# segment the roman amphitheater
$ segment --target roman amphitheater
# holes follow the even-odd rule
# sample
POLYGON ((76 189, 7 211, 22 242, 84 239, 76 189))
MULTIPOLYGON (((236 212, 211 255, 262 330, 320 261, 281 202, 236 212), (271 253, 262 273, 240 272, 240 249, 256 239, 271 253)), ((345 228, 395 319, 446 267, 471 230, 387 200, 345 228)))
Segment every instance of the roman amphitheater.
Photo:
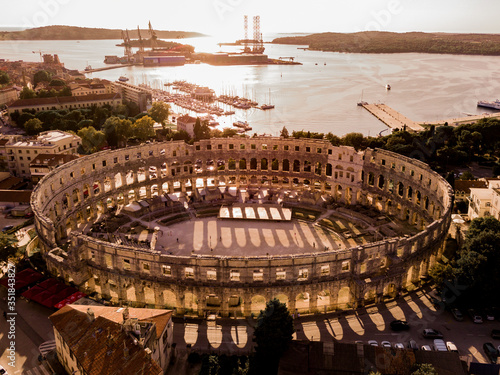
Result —
POLYGON ((268 300, 275 297, 284 302, 292 312, 317 313, 360 307, 395 297, 418 286, 441 253, 451 220, 452 190, 447 182, 422 162, 383 150, 357 151, 350 147, 335 147, 325 140, 275 138, 271 137, 235 138, 202 140, 191 145, 182 142, 154 143, 95 154, 64 164, 45 177, 34 189, 31 202, 43 254, 50 272, 90 294, 113 303, 175 309, 176 314, 250 316, 259 312, 268 300))

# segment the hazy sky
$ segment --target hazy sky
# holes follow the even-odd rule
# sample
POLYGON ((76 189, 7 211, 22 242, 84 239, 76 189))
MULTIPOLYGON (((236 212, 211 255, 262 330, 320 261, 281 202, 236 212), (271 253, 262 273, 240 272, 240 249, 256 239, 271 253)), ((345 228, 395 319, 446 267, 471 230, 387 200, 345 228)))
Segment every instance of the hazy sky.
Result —
POLYGON ((150 19, 155 29, 171 30, 198 31, 208 34, 229 37, 241 37, 243 33, 243 15, 248 14, 251 20, 254 15, 261 15, 261 30, 264 34, 279 32, 322 32, 327 31, 350 32, 369 30, 383 30, 400 32, 413 31, 500 33, 500 23, 497 18, 500 13, 500 1, 496 0, 320 0, 176 0, 153 1, 149 0, 20 0, 16 1, 0 0, 3 4, 2 11, 1 26, 41 26, 59 24, 78 26, 113 28, 146 28, 150 19))

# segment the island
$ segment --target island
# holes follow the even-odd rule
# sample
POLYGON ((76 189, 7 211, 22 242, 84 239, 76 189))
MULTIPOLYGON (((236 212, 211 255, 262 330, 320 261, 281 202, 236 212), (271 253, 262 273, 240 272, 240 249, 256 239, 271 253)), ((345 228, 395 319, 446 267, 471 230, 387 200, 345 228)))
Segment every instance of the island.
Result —
MULTIPOLYGON (((122 29, 93 28, 69 26, 55 25, 53 26, 48 26, 28 29, 20 31, 0 32, 0 40, 91 40, 114 39, 122 39, 122 29)), ((201 37, 206 35, 197 32, 177 31, 169 31, 155 30, 156 36, 160 38, 171 39, 177 39, 197 37, 201 37)), ((128 31, 130 38, 138 38, 138 32, 136 28, 128 31)), ((149 35, 149 29, 140 29, 141 35, 149 35)))
POLYGON ((468 34, 411 32, 401 33, 370 31, 353 33, 335 33, 331 32, 314 34, 303 36, 282 37, 274 39, 271 43, 278 44, 307 45, 305 49, 323 51, 349 53, 421 53, 444 54, 487 55, 495 56, 500 55, 500 34, 468 34))

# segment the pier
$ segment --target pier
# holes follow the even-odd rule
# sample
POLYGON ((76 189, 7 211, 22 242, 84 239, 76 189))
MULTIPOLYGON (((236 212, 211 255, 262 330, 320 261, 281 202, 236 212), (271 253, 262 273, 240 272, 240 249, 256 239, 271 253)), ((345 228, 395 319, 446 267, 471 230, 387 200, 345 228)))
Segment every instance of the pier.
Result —
POLYGON ((138 65, 142 65, 141 64, 131 63, 127 64, 123 64, 108 66, 100 68, 93 69, 81 71, 80 73, 83 74, 91 73, 96 72, 114 69, 130 66, 138 65))
POLYGON ((407 130, 416 132, 424 130, 424 127, 417 123, 409 119, 405 116, 388 106, 384 104, 374 104, 362 103, 362 106, 381 121, 389 127, 393 129, 397 128, 402 130, 406 127, 407 130))

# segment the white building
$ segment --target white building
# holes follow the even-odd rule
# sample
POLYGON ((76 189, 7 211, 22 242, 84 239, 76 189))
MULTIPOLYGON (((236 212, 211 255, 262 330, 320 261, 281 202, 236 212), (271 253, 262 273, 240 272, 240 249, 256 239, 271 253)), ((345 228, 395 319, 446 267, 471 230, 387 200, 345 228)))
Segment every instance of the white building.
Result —
POLYGON ((191 137, 194 137, 194 126, 196 123, 196 118, 193 117, 187 114, 186 114, 177 118, 177 131, 183 130, 187 132, 191 137))
POLYGON ((16 176, 21 177, 30 177, 30 164, 39 154, 76 154, 78 146, 81 144, 81 138, 75 135, 56 130, 41 132, 36 138, 32 138, 24 139, 17 136, 0 139, 0 153, 9 170, 16 176))

